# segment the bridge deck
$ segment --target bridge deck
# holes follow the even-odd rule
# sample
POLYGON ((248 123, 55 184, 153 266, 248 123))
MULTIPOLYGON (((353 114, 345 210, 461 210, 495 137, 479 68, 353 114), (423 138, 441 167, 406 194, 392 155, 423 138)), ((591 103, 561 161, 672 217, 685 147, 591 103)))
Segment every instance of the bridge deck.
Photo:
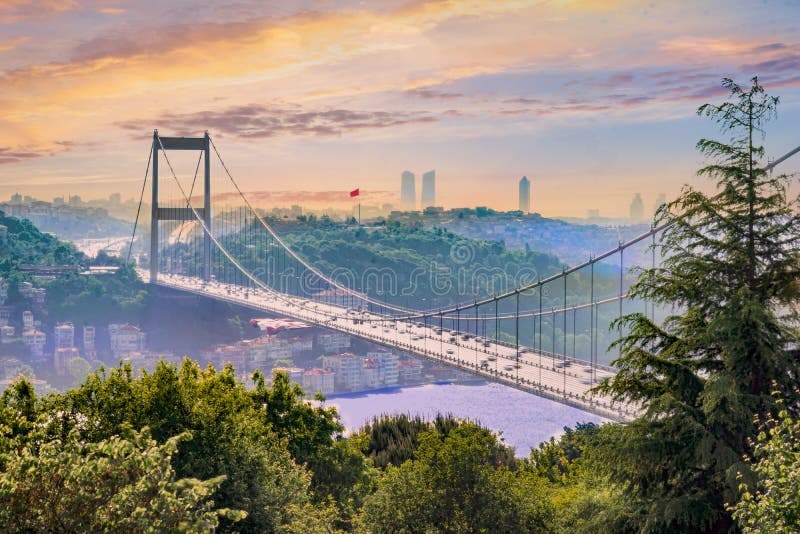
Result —
MULTIPOLYGON (((472 338, 463 341, 464 332, 451 333, 450 329, 437 333, 436 325, 421 326, 370 313, 351 314, 345 306, 321 302, 216 282, 204 283, 198 279, 179 275, 159 274, 158 285, 225 301, 252 309, 295 318, 316 325, 342 332, 466 371, 485 379, 500 383, 616 421, 628 421, 637 415, 635 407, 612 402, 609 398, 587 392, 594 381, 613 376, 613 369, 597 367, 592 368, 588 362, 573 359, 566 365, 561 357, 521 347, 517 368, 517 348, 489 339, 479 342, 472 338), (360 323, 356 319, 372 319, 360 323)), ((149 282, 149 272, 137 270, 144 281, 149 282)))

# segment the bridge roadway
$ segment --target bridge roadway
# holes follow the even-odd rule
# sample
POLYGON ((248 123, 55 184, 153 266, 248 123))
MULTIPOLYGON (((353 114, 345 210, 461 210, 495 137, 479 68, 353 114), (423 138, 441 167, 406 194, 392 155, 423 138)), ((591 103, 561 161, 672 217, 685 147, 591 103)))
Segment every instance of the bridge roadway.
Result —
MULTIPOLYGON (((613 369, 601 366, 592 366, 587 362, 521 347, 518 354, 516 346, 496 342, 490 338, 482 339, 465 332, 439 331, 438 325, 399 321, 387 316, 353 310, 333 303, 321 302, 274 292, 211 281, 206 283, 197 278, 180 275, 160 273, 156 285, 216 299, 267 313, 290 317, 390 347, 468 372, 479 377, 506 385, 616 421, 629 421, 637 415, 635 406, 611 402, 609 398, 587 392, 593 383, 614 375, 613 369)), ((142 269, 136 269, 143 281, 149 282, 149 272, 142 269)))

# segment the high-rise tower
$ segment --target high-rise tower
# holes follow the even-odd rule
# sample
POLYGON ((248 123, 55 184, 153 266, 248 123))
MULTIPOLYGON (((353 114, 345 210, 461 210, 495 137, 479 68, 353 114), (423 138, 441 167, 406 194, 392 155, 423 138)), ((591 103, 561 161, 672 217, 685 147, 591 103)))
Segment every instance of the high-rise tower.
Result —
POLYGON ((422 183, 421 206, 423 208, 435 205, 435 170, 431 170, 423 174, 422 183))
POLYGON ((636 193, 631 203, 629 212, 631 220, 636 221, 642 221, 644 218, 644 208, 642 199, 640 193, 636 193))
POLYGON ((530 203, 530 181, 524 175, 519 182, 519 210, 525 213, 529 213, 531 204, 530 203))
POLYGON ((412 210, 416 207, 415 174, 409 171, 403 171, 401 179, 401 202, 403 209, 412 210))

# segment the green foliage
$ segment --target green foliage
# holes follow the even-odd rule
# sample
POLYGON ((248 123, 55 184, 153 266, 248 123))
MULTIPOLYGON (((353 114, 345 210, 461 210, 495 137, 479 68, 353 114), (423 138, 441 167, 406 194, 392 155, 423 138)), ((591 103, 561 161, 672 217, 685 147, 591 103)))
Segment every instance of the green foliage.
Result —
MULTIPOLYGON (((255 404, 264 406, 262 418, 263 423, 285 441, 287 448, 295 462, 308 467, 312 474, 311 487, 318 502, 325 502, 332 498, 339 507, 344 525, 348 524, 373 484, 371 471, 357 441, 341 439, 344 428, 339 421, 335 408, 312 404, 306 401, 302 389, 283 372, 274 373, 272 387, 266 387, 263 375, 257 371, 253 377, 257 387, 250 393, 255 404)), ((317 401, 323 400, 319 395, 317 401)))
POLYGON ((573 469, 574 464, 581 459, 585 450, 596 445, 598 435, 601 427, 593 423, 579 423, 575 429, 564 427, 564 432, 558 440, 552 438, 548 441, 540 444, 538 448, 532 450, 529 459, 531 468, 540 476, 547 479, 551 482, 565 482, 573 469))
POLYGON ((3 216, 0 211, 0 224, 8 227, 7 245, 0 244, 0 276, 9 282, 9 305, 20 305, 19 285, 23 282, 32 282, 47 289, 47 307, 44 311, 44 319, 49 322, 72 321, 76 324, 130 320, 131 316, 142 312, 148 303, 148 291, 138 278, 133 266, 106 256, 92 262, 71 244, 59 240, 54 236, 40 232, 30 221, 3 216), (19 269, 21 265, 70 266, 83 270, 91 263, 97 263, 101 261, 107 264, 116 264, 119 268, 115 274, 99 276, 85 276, 75 272, 60 273, 54 280, 43 282, 34 281, 29 275, 19 269))
POLYGON ((717 106, 703 105, 697 113, 713 118, 732 138, 729 143, 703 139, 697 144, 700 151, 714 161, 698 172, 715 180, 718 190, 710 196, 687 186, 680 197, 660 210, 660 222, 673 222, 661 241, 664 259, 660 267, 643 271, 631 294, 680 310, 659 326, 640 313, 624 317, 621 324, 629 333, 617 342, 623 355, 615 362, 620 372, 597 388, 617 399, 642 403, 644 415, 627 426, 610 427, 601 445, 611 479, 624 486, 635 528, 645 531, 729 530, 733 520, 723 504, 739 500, 737 471, 749 485, 752 476, 741 458, 752 451, 747 439, 757 435, 753 415, 766 416, 776 411, 771 384, 786 398, 792 400, 798 375, 797 363, 786 348, 796 339, 791 317, 781 317, 781 310, 795 305, 800 287, 800 224, 786 195, 787 176, 771 176, 759 165, 764 149, 755 142, 765 123, 774 116, 778 99, 767 96, 755 77, 747 90, 726 79, 723 85, 731 91, 732 100, 717 106))
POLYGON ((754 453, 757 460, 752 467, 758 477, 757 485, 741 484, 742 498, 732 509, 734 517, 745 532, 764 534, 786 534, 800 531, 800 421, 791 417, 787 410, 782 410, 775 419, 768 420, 757 437, 754 453))
POLYGON ((374 466, 384 469, 389 465, 399 466, 407 460, 416 459, 415 453, 419 443, 419 435, 424 432, 432 430, 443 436, 461 423, 450 415, 437 414, 433 421, 428 421, 419 416, 411 417, 404 414, 398 415, 386 415, 375 418, 361 429, 360 433, 368 438, 365 452, 372 461, 374 466))
POLYGON ((72 245, 61 241, 51 235, 40 232, 30 221, 25 219, 21 220, 14 217, 7 217, 0 211, 0 225, 8 227, 8 236, 6 244, 0 243, 0 276, 7 277, 13 274, 19 274, 19 266, 24 264, 47 265, 75 265, 86 266, 87 258, 72 245))
POLYGON ((521 470, 514 470, 513 458, 491 432, 471 423, 462 423, 443 435, 431 429, 420 434, 416 460, 408 460, 398 467, 389 464, 380 480, 377 491, 366 499, 360 525, 364 530, 375 533, 432 532, 547 532, 554 511, 547 501, 542 483, 536 476, 521 470))
POLYGON ((15 380, 5 389, 0 397, 0 470, 4 470, 7 459, 6 454, 29 443, 34 430, 34 426, 38 415, 36 405, 37 399, 33 385, 24 376, 15 380))
MULTIPOLYGON (((205 479, 225 477, 212 496, 216 504, 226 508, 245 510, 247 517, 236 524, 227 519, 221 519, 220 531, 273 532, 295 519, 287 514, 291 507, 301 508, 310 502, 310 474, 295 463, 281 438, 270 427, 265 413, 270 411, 263 401, 270 391, 250 392, 235 377, 231 366, 218 372, 211 366, 202 371, 195 362, 185 359, 180 368, 161 362, 152 373, 144 372, 136 378, 128 365, 120 366, 109 371, 101 370, 91 375, 81 387, 61 395, 53 395, 42 400, 40 411, 49 415, 45 433, 52 439, 65 439, 69 432, 77 429, 82 439, 94 442, 123 434, 129 428, 150 427, 154 438, 162 443, 184 432, 191 432, 192 439, 181 442, 172 462, 177 476, 205 479)), ((306 424, 312 426, 316 423, 309 419, 306 424)))
POLYGON ((132 265, 121 265, 115 274, 100 276, 85 276, 77 274, 61 275, 54 280, 46 284, 48 303, 47 311, 49 320, 54 322, 65 321, 72 321, 76 323, 101 323, 119 321, 129 321, 133 318, 138 318, 149 303, 149 295, 145 285, 140 281, 132 265))
MULTIPOLYGON (((357 288, 390 303, 405 304, 407 300, 425 299, 429 306, 438 306, 511 288, 522 282, 559 271, 563 267, 555 256, 538 252, 508 249, 502 242, 469 239, 439 228, 431 230, 390 222, 386 226, 366 227, 300 217, 296 222, 271 221, 286 243, 304 259, 337 280, 354 284, 357 288)), ((291 278, 297 276, 292 263, 281 257, 268 256, 272 248, 268 246, 248 247, 245 233, 227 236, 226 245, 231 254, 247 269, 255 273, 262 273, 268 261, 273 262, 278 274, 291 271, 291 278)), ((197 259, 191 254, 192 244, 177 244, 174 253, 178 255, 188 272, 195 272, 197 259)), ((217 271, 221 273, 224 260, 220 259, 217 271)), ((272 283, 271 276, 265 283, 272 283)))
POLYGON ((192 438, 189 434, 176 435, 159 446, 146 429, 139 433, 129 431, 125 437, 116 436, 93 444, 82 441, 77 430, 70 432, 65 441, 55 440, 45 443, 36 453, 27 447, 11 454, 0 477, 0 524, 9 532, 187 532, 209 531, 218 525, 218 514, 236 521, 244 516, 243 512, 230 510, 214 510, 210 495, 221 485, 224 476, 202 481, 191 478, 177 479, 170 462, 177 450, 179 441, 192 438))

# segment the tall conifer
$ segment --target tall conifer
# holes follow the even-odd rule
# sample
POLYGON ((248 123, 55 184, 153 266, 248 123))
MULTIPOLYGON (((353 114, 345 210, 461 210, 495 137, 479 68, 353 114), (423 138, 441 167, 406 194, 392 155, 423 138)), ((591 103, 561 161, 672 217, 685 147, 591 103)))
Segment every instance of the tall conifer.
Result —
POLYGON ((662 265, 642 272, 631 293, 675 310, 660 326, 641 314, 626 315, 620 322, 627 334, 617 342, 621 349, 617 375, 598 386, 598 390, 642 405, 643 415, 631 424, 608 431, 604 452, 613 479, 626 486, 632 529, 645 531, 718 532, 735 528, 724 504, 737 501, 737 472, 747 470, 742 457, 751 452, 750 439, 757 434, 756 418, 775 412, 774 389, 791 401, 797 383, 798 367, 791 350, 797 339, 795 307, 800 289, 800 228, 795 201, 787 198, 788 175, 774 176, 764 168, 764 124, 775 117, 778 98, 767 95, 755 77, 750 88, 742 88, 729 79, 722 80, 731 95, 722 105, 703 104, 697 112, 717 122, 729 141, 701 139, 696 148, 711 161, 697 173, 714 180, 716 187, 711 194, 686 186, 678 199, 662 207, 656 217, 658 223, 673 222, 661 239, 662 265))

